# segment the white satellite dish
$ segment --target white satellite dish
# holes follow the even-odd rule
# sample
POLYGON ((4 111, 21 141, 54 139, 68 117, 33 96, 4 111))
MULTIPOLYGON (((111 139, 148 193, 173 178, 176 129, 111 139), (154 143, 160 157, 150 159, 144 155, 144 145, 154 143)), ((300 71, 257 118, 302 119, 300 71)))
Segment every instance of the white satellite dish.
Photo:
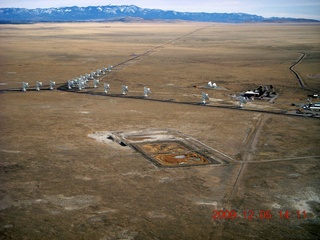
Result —
POLYGON ((84 76, 80 75, 79 80, 81 80, 79 81, 84 80, 84 76))
POLYGON ((245 97, 241 96, 239 98, 239 107, 242 108, 243 108, 243 104, 246 104, 247 103, 247 99, 245 97))
POLYGON ((206 104, 206 100, 207 102, 209 100, 209 98, 208 94, 207 94, 203 92, 202 93, 202 104, 206 104))
POLYGON ((209 88, 217 88, 217 84, 216 83, 212 83, 210 80, 207 85, 209 88))
POLYGON ((144 97, 147 98, 150 93, 151 95, 151 91, 150 88, 144 87, 144 97))
POLYGON ((110 89, 110 84, 104 83, 104 92, 107 94, 110 89))
POLYGON ((97 69, 96 74, 96 76, 100 76, 101 70, 99 69, 97 69))
POLYGON ((94 88, 97 88, 99 84, 99 80, 97 79, 92 80, 94 81, 94 88))
POLYGON ((27 82, 22 82, 22 92, 26 92, 28 90, 26 90, 29 86, 27 82))
POLYGON ((40 87, 42 87, 42 82, 37 81, 36 84, 36 91, 40 91, 40 87))
POLYGON ((107 70, 108 69, 104 67, 102 70, 102 74, 106 74, 107 70))
POLYGON ((55 81, 51 81, 50 79, 50 85, 49 89, 52 90, 53 90, 56 85, 55 81))
POLYGON ((93 79, 95 74, 94 74, 93 70, 89 75, 88 79, 89 77, 89 79, 93 79))
POLYGON ((78 89, 81 91, 84 87, 85 89, 85 81, 79 80, 78 85, 78 89))
POLYGON ((68 89, 71 90, 74 86, 75 88, 75 80, 68 80, 68 89))
POLYGON ((111 71, 113 68, 112 64, 111 66, 109 65, 107 69, 109 73, 110 71, 111 73, 111 71))
POLYGON ((128 86, 124 85, 122 85, 122 94, 125 95, 127 94, 129 90, 128 91, 128 86))

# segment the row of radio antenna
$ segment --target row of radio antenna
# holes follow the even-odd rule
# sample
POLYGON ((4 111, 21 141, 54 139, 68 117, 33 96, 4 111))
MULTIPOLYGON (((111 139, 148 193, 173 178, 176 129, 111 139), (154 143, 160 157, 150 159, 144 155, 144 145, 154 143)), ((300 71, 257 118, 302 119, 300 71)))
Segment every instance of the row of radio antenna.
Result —
MULTIPOLYGON (((99 86, 100 82, 97 78, 96 80, 95 77, 99 77, 100 75, 104 75, 108 72, 111 72, 113 66, 108 66, 108 68, 103 68, 102 70, 98 69, 97 70, 96 72, 93 71, 89 74, 86 73, 84 76, 80 75, 80 77, 70 80, 68 80, 68 89, 70 90, 76 87, 80 90, 81 90, 88 86, 88 82, 89 80, 93 80, 93 87, 96 88, 99 86)), ((233 96, 238 100, 239 100, 240 106, 240 108, 242 108, 244 103, 248 103, 246 98, 242 96, 237 97, 233 96)), ((202 100, 202 104, 206 104, 209 99, 209 95, 203 92, 202 92, 201 96, 202 100)), ((126 95, 129 91, 129 87, 125 85, 122 85, 122 95, 126 95)), ((151 92, 150 88, 146 87, 144 87, 144 97, 147 98, 151 92)), ((104 93, 107 94, 110 90, 110 84, 106 83, 104 83, 104 93)), ((36 90, 40 92, 40 88, 43 86, 42 82, 38 81, 36 83, 36 90)), ((27 82, 23 82, 22 85, 22 91, 25 92, 29 86, 27 82)), ((213 88, 217 88, 217 87, 216 83, 208 82, 206 87, 213 88)), ((50 81, 50 85, 49 90, 53 90, 55 86, 55 82, 54 81, 50 81)))
MULTIPOLYGON (((26 92, 27 90, 28 87, 29 89, 29 84, 26 82, 22 82, 22 92, 26 92)), ((40 89, 43 85, 43 83, 39 81, 36 81, 36 91, 40 91, 40 89)), ((49 90, 53 90, 56 85, 56 83, 55 82, 50 80, 49 90)))
MULTIPOLYGON (((99 69, 95 72, 92 71, 90 74, 80 75, 80 77, 70 80, 67 81, 68 89, 71 90, 74 88, 78 88, 80 91, 89 86, 88 85, 89 80, 93 80, 93 87, 96 88, 98 87, 100 83, 99 79, 94 78, 101 76, 99 75, 104 75, 108 72, 111 72, 113 66, 108 66, 108 68, 104 68, 101 70, 99 69)), ((122 95, 126 95, 129 91, 129 87, 125 85, 122 85, 122 95)), ((110 84, 106 83, 104 83, 104 93, 107 95, 110 90, 110 84)), ((144 87, 144 96, 146 99, 151 92, 150 88, 146 87, 144 87)))
MULTIPOLYGON (((126 95, 129 91, 129 87, 126 85, 122 85, 122 95, 126 95)), ((151 92, 150 88, 146 87, 144 87, 144 97, 147 98, 151 92)), ((110 84, 106 83, 104 83, 104 93, 107 94, 109 93, 107 92, 109 92, 111 88, 110 89, 110 84)))
POLYGON ((91 71, 91 73, 90 74, 86 73, 83 77, 83 75, 80 75, 80 77, 70 80, 68 80, 68 89, 70 90, 73 88, 78 87, 79 90, 81 90, 86 87, 89 80, 93 80, 94 86, 94 88, 98 87, 99 83, 99 80, 94 78, 99 76, 104 75, 108 72, 111 72, 113 68, 113 66, 109 66, 106 68, 98 69, 95 71, 91 71))

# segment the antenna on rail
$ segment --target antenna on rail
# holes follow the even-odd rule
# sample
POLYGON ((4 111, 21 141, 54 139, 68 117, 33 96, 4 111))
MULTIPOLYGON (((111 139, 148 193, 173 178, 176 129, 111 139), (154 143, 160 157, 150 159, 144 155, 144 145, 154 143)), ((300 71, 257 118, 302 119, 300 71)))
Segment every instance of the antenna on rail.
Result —
POLYGON ((36 91, 40 91, 40 87, 42 87, 42 82, 37 81, 36 84, 36 91))
POLYGON ((80 79, 78 79, 78 89, 81 91, 84 87, 85 89, 85 81, 80 79))
POLYGON ((93 82, 94 80, 94 88, 97 88, 99 84, 100 83, 98 79, 94 79, 93 82))
POLYGON ((56 85, 55 81, 51 81, 50 79, 50 85, 49 89, 52 90, 53 90, 56 85))
POLYGON ((128 87, 129 86, 123 85, 122 86, 122 94, 125 95, 127 94, 129 90, 128 87))
POLYGON ((110 92, 110 84, 104 83, 104 93, 107 94, 108 92, 109 90, 110 92))
POLYGON ((27 82, 22 82, 22 92, 26 92, 28 90, 26 90, 29 86, 27 82))
POLYGON ((245 97, 241 96, 239 98, 239 108, 243 108, 243 104, 246 104, 247 103, 247 99, 245 97))
POLYGON ((73 86, 74 87, 75 86, 74 81, 75 80, 68 80, 68 89, 71 90, 73 86))
POLYGON ((147 98, 150 93, 151 95, 151 91, 150 88, 144 87, 144 97, 147 98))
POLYGON ((94 79, 95 74, 92 70, 91 73, 89 75, 88 79, 94 79))
POLYGON ((206 102, 207 100, 208 102, 209 98, 208 94, 207 94, 203 92, 202 93, 202 104, 204 104, 205 106, 206 102))

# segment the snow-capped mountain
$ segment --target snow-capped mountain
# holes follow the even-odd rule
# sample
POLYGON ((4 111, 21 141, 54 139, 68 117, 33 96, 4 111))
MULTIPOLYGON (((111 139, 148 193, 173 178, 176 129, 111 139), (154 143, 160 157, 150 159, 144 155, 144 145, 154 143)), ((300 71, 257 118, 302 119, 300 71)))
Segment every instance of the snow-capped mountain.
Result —
POLYGON ((0 23, 14 23, 37 22, 53 22, 88 21, 120 21, 124 19, 130 19, 134 22, 134 19, 145 20, 183 20, 190 21, 213 22, 224 22, 233 23, 252 22, 275 21, 315 21, 315 20, 284 18, 273 18, 267 19, 257 15, 241 13, 204 13, 167 11, 156 9, 150 9, 142 8, 132 5, 108 5, 106 6, 97 6, 79 7, 75 6, 71 7, 53 8, 39 8, 35 9, 15 8, 0 8, 0 23))

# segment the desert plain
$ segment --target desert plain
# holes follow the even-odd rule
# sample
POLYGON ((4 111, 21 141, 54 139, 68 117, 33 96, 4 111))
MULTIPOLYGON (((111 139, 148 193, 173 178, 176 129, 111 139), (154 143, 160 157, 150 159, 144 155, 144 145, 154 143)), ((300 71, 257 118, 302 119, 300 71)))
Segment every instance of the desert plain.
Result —
POLYGON ((306 103, 309 94, 320 93, 320 24, 228 24, 177 22, 110 23, 49 23, 0 26, 0 171, 0 239, 96 239, 100 240, 131 239, 320 239, 320 119, 285 113, 297 110, 291 103, 306 103), (220 164, 168 167, 160 167, 128 144, 123 146, 109 136, 113 133, 129 133, 172 131, 199 142, 224 159, 220 164), (239 108, 239 103, 233 96, 260 85, 273 85, 278 96, 274 101, 254 100, 239 108), (92 80, 84 90, 65 90, 66 81, 113 64, 113 70, 99 77, 99 88, 92 88, 92 80), (306 55, 294 68, 302 78, 304 87, 300 85, 296 77, 289 69, 302 55, 306 55), (202 91, 210 95, 207 105, 201 104, 202 91), (143 86, 152 89, 148 99, 143 97, 143 86), (34 90, 36 81, 43 81, 44 87, 39 91, 34 90), (50 80, 56 81, 56 88, 50 92, 47 88, 50 80), (21 91, 21 82, 28 82, 30 88, 25 92, 21 91), (206 88, 208 81, 217 83, 218 89, 206 88), (103 83, 111 84, 109 94, 104 94, 103 83), (121 85, 130 87, 126 96, 121 94, 121 85))

